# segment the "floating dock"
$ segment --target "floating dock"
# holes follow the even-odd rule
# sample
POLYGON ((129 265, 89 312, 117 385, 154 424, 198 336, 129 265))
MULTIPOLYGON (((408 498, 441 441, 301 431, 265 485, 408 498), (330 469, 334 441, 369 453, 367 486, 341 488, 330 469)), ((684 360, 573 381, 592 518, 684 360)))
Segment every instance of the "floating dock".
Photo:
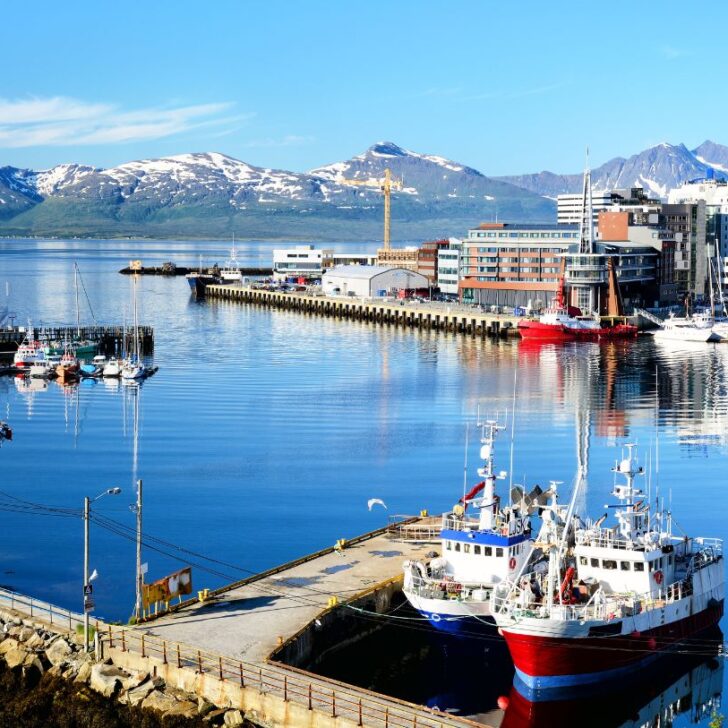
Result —
POLYGON ((507 315, 472 311, 452 310, 445 304, 436 308, 416 304, 327 297, 295 292, 282 292, 230 285, 207 285, 206 298, 244 303, 298 312, 304 314, 375 323, 379 325, 448 332, 478 337, 495 336, 503 337, 518 336, 517 325, 519 318, 507 315))

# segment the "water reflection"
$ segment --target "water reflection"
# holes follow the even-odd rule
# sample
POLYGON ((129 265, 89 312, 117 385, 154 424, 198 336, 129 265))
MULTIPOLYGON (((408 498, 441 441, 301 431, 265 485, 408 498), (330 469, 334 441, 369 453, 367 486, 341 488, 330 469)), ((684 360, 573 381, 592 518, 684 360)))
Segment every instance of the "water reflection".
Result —
POLYGON ((629 675, 619 686, 596 694, 581 690, 564 699, 540 702, 533 702, 524 697, 515 686, 511 690, 500 728, 543 728, 562 725, 583 725, 613 728, 634 728, 639 727, 665 728, 678 725, 706 725, 720 709, 724 674, 724 661, 717 648, 713 657, 666 657, 646 671, 629 675))

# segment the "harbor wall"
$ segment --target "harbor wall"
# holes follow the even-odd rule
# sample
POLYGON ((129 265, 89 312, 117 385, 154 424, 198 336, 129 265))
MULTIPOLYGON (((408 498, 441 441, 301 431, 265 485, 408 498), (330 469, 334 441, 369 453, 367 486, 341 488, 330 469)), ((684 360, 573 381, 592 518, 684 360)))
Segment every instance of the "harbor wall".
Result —
POLYGON ((488 336, 501 337, 518 336, 517 327, 518 317, 480 312, 468 312, 457 310, 423 308, 412 304, 402 304, 389 302, 350 300, 299 293, 271 291, 246 287, 218 285, 206 286, 207 298, 262 306, 312 315, 372 323, 377 325, 392 326, 423 330, 431 330, 484 338, 488 336))

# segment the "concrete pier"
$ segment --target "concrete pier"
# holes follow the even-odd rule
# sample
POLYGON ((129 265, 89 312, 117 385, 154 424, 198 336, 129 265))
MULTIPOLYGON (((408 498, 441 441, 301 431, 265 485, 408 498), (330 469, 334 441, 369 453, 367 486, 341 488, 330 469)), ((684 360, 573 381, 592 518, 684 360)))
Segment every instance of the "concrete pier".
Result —
POLYGON ((271 291, 240 286, 211 285, 206 287, 206 298, 244 303, 294 311, 304 314, 367 322, 379 325, 438 331, 478 337, 493 336, 518 336, 517 327, 518 317, 475 311, 464 311, 458 306, 448 307, 446 303, 436 307, 399 302, 337 298, 313 295, 306 293, 271 291))
MULTIPOLYGON (((324 651, 373 627, 372 619, 356 621, 355 612, 384 613, 401 590, 403 560, 423 557, 432 549, 440 518, 423 517, 363 535, 211 592, 207 600, 192 599, 132 628, 95 622, 97 659, 107 660, 130 673, 141 671, 163 679, 167 685, 201 697, 218 707, 236 710, 256 724, 269 728, 452 728, 483 728, 484 724, 317 675, 303 668, 324 651)), ((70 632, 80 622, 80 615, 0 591, 0 602, 16 611, 42 613, 47 622, 49 613, 70 632)))

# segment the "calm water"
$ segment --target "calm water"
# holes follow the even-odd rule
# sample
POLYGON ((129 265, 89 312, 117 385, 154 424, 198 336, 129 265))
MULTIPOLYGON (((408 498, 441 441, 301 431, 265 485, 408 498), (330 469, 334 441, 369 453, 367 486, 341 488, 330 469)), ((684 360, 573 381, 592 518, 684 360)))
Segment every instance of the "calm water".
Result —
MULTIPOLYGON (((532 485, 560 479, 565 494, 573 481, 578 457, 589 463, 589 485, 586 499, 592 513, 602 512, 612 485, 610 468, 623 442, 637 442, 646 465, 659 430, 661 495, 671 500, 678 525, 690 533, 728 538, 725 502, 728 431, 728 345, 700 345, 680 350, 663 348, 648 339, 625 345, 526 348, 515 342, 495 342, 389 329, 214 302, 195 303, 183 278, 141 278, 140 321, 155 326, 157 374, 138 388, 88 381, 70 388, 0 377, 0 416, 12 424, 16 438, 0 450, 0 491, 38 503, 81 509, 84 495, 94 496, 110 486, 122 486, 122 495, 98 500, 95 513, 120 523, 109 529, 92 524, 92 566, 100 572, 95 591, 98 615, 125 620, 133 606, 135 550, 126 528, 133 529, 134 478, 145 479, 145 531, 162 540, 144 551, 151 579, 192 562, 194 588, 213 587, 386 523, 383 510, 367 511, 367 498, 382 497, 392 514, 448 509, 461 494, 465 429, 479 411, 492 416, 509 410, 517 371, 516 442, 514 464, 515 480, 532 485), (199 555, 179 553, 178 546, 199 555)), ((116 272, 134 257, 149 265, 171 260, 183 265, 195 262, 200 251, 207 262, 223 261, 227 251, 219 244, 174 242, 0 241, 0 283, 10 282, 10 308, 35 324, 74 321, 73 261, 77 261, 97 321, 119 323, 130 315, 130 280, 116 272)), ((82 521, 8 510, 9 495, 0 496, 0 584, 79 610, 82 563, 82 521)), ((250 245, 239 256, 248 265, 268 265, 273 245, 250 245)), ((508 468, 507 442, 502 442, 500 468, 508 468)), ((473 463, 478 444, 472 439, 469 458, 473 463)), ((484 698, 480 710, 492 707, 492 698, 484 698)))

